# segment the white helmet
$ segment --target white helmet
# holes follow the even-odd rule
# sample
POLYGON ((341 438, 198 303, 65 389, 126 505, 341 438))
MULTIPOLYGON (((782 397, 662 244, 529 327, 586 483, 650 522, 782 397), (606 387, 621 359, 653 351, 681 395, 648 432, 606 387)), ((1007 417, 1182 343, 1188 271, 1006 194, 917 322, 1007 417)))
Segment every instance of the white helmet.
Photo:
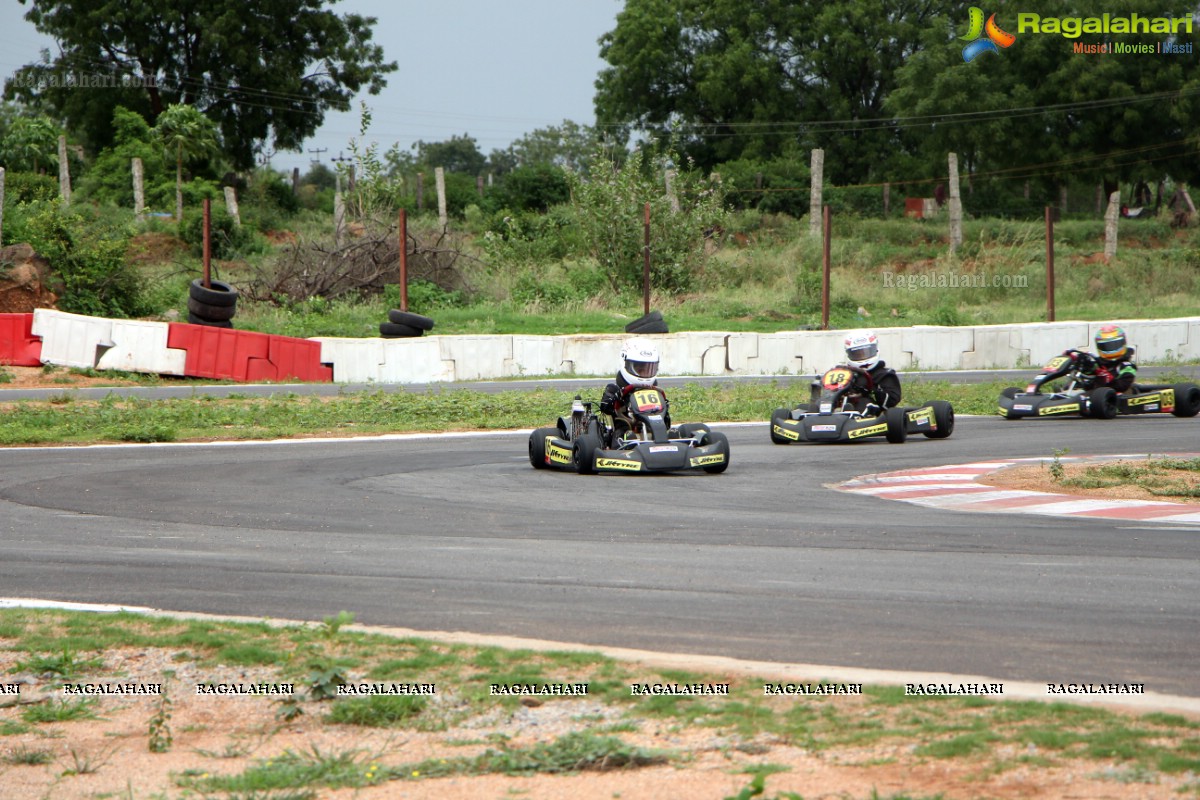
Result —
POLYGON ((634 338, 625 342, 621 352, 622 366, 620 372, 627 384, 648 386, 653 385, 658 372, 660 356, 657 345, 652 341, 642 338, 634 338))
POLYGON ((873 331, 865 330, 848 333, 844 340, 844 346, 848 364, 857 367, 868 370, 874 367, 880 361, 877 336, 873 331))

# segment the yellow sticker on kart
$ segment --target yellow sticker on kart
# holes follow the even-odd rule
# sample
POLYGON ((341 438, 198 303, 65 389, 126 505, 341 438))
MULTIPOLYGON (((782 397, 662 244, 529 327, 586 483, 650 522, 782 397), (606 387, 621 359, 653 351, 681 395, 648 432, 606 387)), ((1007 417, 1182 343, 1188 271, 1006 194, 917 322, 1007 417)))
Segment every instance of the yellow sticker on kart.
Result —
POLYGON ((1041 416, 1068 413, 1077 413, 1081 410, 1079 403, 1066 404, 1068 405, 1044 407, 1038 409, 1038 415, 1041 416))
POLYGON ((1153 404, 1161 401, 1163 410, 1172 410, 1174 407, 1174 389, 1166 389, 1128 398, 1125 403, 1131 407, 1153 404))
POLYGON ((548 438, 545 443, 545 455, 547 460, 552 463, 567 464, 571 463, 572 457, 572 451, 559 445, 555 444, 553 440, 548 438))
POLYGON ((908 420, 918 425, 929 424, 931 428, 937 430, 932 408, 927 406, 908 413, 908 420))
POLYGON ((725 463, 725 455, 719 453, 690 458, 688 463, 692 467, 702 467, 708 465, 725 463))
POLYGON ((595 469, 608 469, 632 471, 639 471, 643 468, 641 462, 627 459, 603 458, 598 458, 595 463, 595 469))
POLYGON ((848 432, 848 438, 853 439, 887 432, 887 422, 872 425, 848 432))
POLYGON ((777 425, 773 425, 773 432, 779 436, 794 441, 798 441, 800 438, 800 433, 797 431, 777 425))

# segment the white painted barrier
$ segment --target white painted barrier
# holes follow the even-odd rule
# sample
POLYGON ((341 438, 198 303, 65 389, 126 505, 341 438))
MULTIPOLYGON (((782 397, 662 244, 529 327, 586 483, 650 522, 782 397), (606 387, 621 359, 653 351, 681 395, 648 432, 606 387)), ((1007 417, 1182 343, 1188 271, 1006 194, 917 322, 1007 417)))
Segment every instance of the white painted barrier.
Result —
POLYGON ((102 353, 114 345, 111 337, 113 320, 73 314, 50 309, 35 309, 31 333, 42 338, 41 363, 78 368, 95 368, 102 353))
POLYGON ((186 371, 186 350, 167 347, 169 327, 167 322, 127 320, 112 320, 111 325, 111 339, 114 345, 103 350, 96 363, 96 368, 153 374, 183 376, 186 371))

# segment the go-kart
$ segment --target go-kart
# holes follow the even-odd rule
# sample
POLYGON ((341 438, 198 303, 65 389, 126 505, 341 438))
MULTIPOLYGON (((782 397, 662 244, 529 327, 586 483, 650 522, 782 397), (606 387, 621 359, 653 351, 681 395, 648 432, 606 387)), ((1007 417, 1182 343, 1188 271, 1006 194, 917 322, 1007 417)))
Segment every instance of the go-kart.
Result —
POLYGON ((916 407, 894 407, 885 409, 866 400, 873 388, 873 379, 867 371, 853 366, 837 365, 811 384, 811 401, 792 409, 780 408, 772 412, 770 438, 776 444, 788 444, 796 442, 852 442, 883 435, 889 443, 904 443, 909 434, 921 433, 930 438, 948 438, 954 430, 954 412, 950 402, 935 401, 916 407))
POLYGON ((569 416, 560 417, 556 427, 536 428, 529 437, 529 456, 531 465, 538 469, 553 468, 573 470, 583 475, 601 472, 640 473, 700 469, 708 473, 720 473, 726 470, 730 461, 729 442, 724 434, 712 431, 704 424, 686 424, 670 429, 667 424, 667 399, 662 389, 629 386, 623 389, 619 409, 611 417, 593 412, 593 403, 584 403, 578 395, 574 400, 569 416))
POLYGON ((1166 385, 1134 384, 1127 393, 1118 393, 1111 387, 1095 385, 1100 366, 1096 357, 1084 351, 1070 350, 1049 360, 1023 391, 1016 387, 1008 387, 1000 394, 998 414, 1006 419, 1071 415, 1107 419, 1122 415, 1169 412, 1178 417, 1193 417, 1200 411, 1200 387, 1193 383, 1166 385), (1065 387, 1055 391, 1045 391, 1050 383, 1065 377, 1065 387))

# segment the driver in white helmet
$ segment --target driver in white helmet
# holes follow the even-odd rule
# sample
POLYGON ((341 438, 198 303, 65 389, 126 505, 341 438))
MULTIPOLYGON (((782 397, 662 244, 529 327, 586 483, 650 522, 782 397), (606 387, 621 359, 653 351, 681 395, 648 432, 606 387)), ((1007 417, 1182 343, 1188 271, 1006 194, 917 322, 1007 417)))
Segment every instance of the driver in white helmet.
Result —
MULTIPOLYGON (((660 359, 658 345, 647 338, 633 338, 624 343, 620 356, 622 364, 614 380, 606 386, 600 402, 600 411, 615 418, 623 409, 628 392, 628 387, 656 387, 660 359)), ((663 415, 665 423, 670 427, 669 412, 663 415)))
POLYGON ((896 372, 890 368, 879 357, 878 337, 871 330, 849 331, 844 340, 844 345, 847 365, 863 369, 871 378, 871 386, 863 392, 861 396, 864 403, 872 403, 884 409, 898 405, 902 395, 900 380, 896 372))

